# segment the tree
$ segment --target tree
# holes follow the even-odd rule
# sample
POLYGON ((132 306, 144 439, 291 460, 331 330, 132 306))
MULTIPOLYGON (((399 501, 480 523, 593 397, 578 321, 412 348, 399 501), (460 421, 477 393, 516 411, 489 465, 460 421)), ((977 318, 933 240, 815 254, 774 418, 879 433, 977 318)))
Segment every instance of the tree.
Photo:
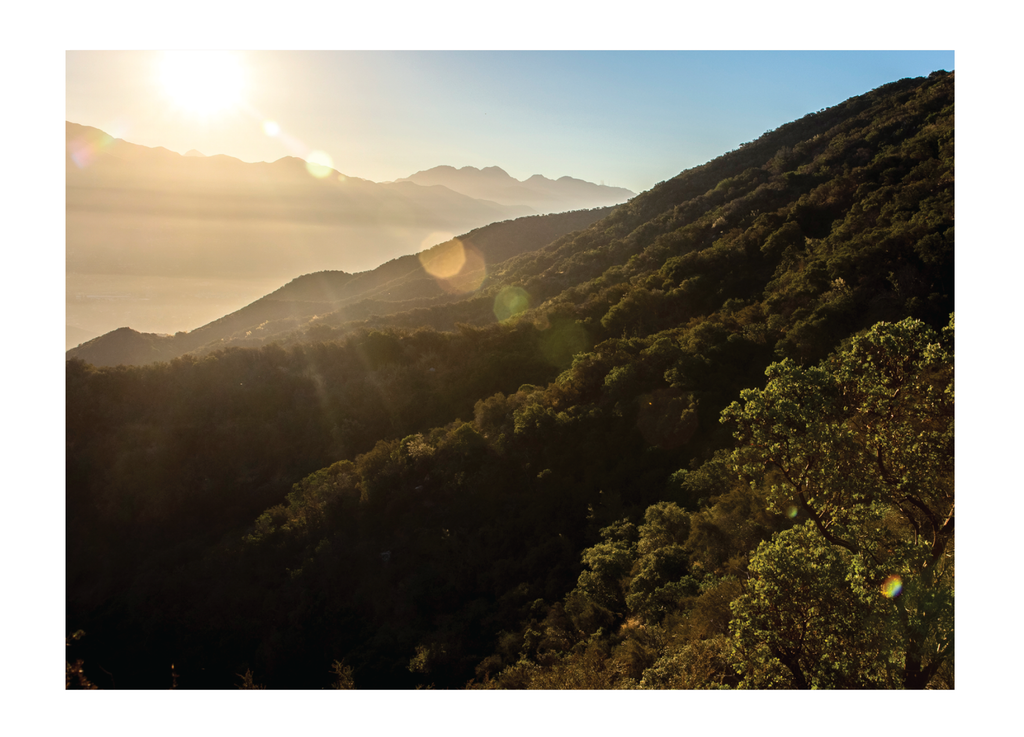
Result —
POLYGON ((626 611, 624 586, 636 559, 637 533, 636 526, 625 520, 620 520, 600 531, 602 541, 583 551, 582 561, 586 567, 579 575, 576 588, 566 596, 565 610, 575 626, 582 632, 589 635, 601 627, 607 627, 620 620, 626 611))
POLYGON ((687 539, 690 529, 689 515, 673 502, 660 502, 647 508, 642 525, 638 529, 637 559, 633 566, 625 601, 631 614, 639 615, 649 622, 659 621, 669 611, 678 607, 679 599, 698 594, 696 581, 689 577, 689 558, 683 546, 687 539))
POLYGON ((889 687, 883 665, 887 656, 885 630, 847 579, 851 556, 843 548, 825 543, 809 521, 777 535, 760 546, 749 564, 750 577, 744 594, 732 605, 734 615, 730 625, 739 668, 745 677, 744 686, 750 688, 794 687, 814 688, 889 687))
POLYGON ((953 654, 954 502, 953 477, 953 318, 940 336, 917 319, 879 324, 818 366, 803 368, 788 359, 767 369, 768 383, 764 390, 747 390, 723 412, 723 421, 736 422, 739 445, 733 457, 740 470, 768 486, 768 507, 804 522, 761 545, 751 561, 752 585, 733 605, 735 642, 748 671, 770 672, 770 660, 787 668, 796 686, 874 685, 924 688, 953 654), (835 656, 848 659, 837 678, 824 678, 818 640, 828 639, 835 656), (888 647, 883 673, 867 673, 865 658, 888 647))

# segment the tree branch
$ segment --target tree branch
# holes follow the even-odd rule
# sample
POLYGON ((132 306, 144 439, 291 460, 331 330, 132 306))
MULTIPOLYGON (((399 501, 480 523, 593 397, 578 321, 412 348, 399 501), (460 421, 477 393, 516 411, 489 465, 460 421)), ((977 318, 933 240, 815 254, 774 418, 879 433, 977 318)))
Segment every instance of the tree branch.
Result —
MULTIPOLYGON (((829 532, 822 523, 820 516, 813 508, 808 501, 804 492, 800 491, 797 496, 798 500, 819 532, 828 542, 846 549, 855 555, 862 552, 859 548, 848 542, 829 532)), ((879 562, 870 551, 866 551, 875 563, 879 562)))

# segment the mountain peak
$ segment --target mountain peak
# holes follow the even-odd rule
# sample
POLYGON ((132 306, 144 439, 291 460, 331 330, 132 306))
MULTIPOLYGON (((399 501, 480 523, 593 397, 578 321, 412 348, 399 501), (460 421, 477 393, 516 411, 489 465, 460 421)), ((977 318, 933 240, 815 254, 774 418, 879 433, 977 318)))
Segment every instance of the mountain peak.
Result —
POLYGON ((410 182, 425 186, 442 185, 455 192, 468 196, 507 205, 520 205, 529 207, 539 213, 560 212, 619 204, 633 197, 634 193, 621 188, 603 186, 570 177, 563 177, 556 181, 535 173, 524 182, 514 178, 499 166, 491 166, 481 169, 471 166, 457 167, 442 165, 414 174, 398 181, 410 182))
POLYGON ((187 157, 204 157, 206 155, 195 149, 191 149, 184 154, 183 155, 187 157))
MULTIPOLYGON (((513 179, 505 170, 497 166, 492 166, 477 170, 482 174, 494 177, 513 179)), ((468 169, 474 169, 471 167, 464 167, 468 169)))

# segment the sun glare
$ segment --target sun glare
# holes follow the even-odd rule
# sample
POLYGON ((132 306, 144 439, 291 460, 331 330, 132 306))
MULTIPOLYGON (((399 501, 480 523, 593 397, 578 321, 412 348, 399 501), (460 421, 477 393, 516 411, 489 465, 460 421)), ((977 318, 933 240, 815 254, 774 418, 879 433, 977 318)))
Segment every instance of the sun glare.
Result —
POLYGON ((160 66, 160 80, 164 90, 176 106, 191 114, 205 117, 225 112, 240 103, 245 80, 245 76, 240 62, 236 55, 226 51, 183 51, 165 51, 160 66))

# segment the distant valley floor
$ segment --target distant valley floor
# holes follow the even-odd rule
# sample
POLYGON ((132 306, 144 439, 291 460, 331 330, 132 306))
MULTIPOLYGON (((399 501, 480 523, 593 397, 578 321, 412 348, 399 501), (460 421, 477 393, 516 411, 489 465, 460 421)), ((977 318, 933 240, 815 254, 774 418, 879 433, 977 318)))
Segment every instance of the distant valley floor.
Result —
POLYGON ((174 332, 191 330, 241 308, 278 288, 293 276, 237 278, 207 278, 183 276, 142 276, 111 274, 87 274, 67 273, 66 278, 66 350, 119 327, 130 327, 141 332, 174 334, 174 332))

